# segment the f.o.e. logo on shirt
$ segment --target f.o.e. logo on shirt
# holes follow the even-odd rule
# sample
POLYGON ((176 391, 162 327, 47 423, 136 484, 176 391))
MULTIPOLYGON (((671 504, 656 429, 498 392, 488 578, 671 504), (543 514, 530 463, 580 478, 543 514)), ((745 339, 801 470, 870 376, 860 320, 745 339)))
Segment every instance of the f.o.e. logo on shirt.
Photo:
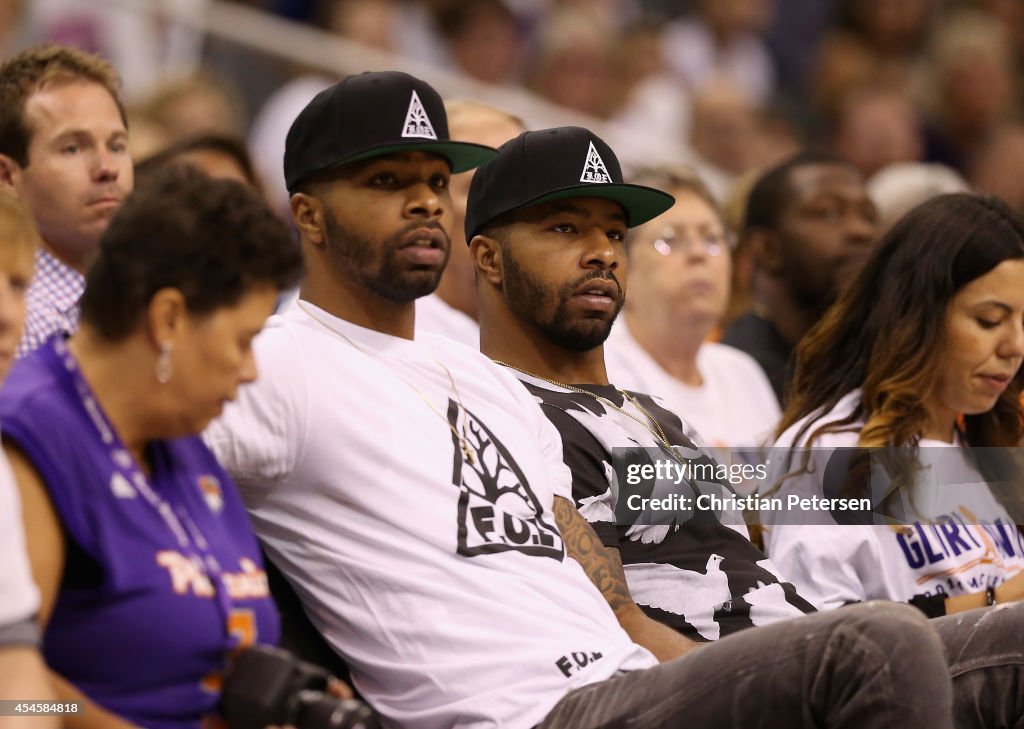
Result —
POLYGON ((573 673, 583 669, 604 657, 601 652, 573 652, 569 654, 561 657, 555 661, 556 667, 562 672, 565 677, 570 677, 573 673))
POLYGON ((458 506, 458 553, 469 557, 513 550, 533 556, 549 557, 561 561, 564 555, 564 545, 550 512, 546 513, 520 467, 504 445, 487 426, 471 413, 449 398, 448 419, 452 425, 454 453, 453 483, 460 491, 458 506), (463 434, 473 458, 464 458, 457 432, 463 434))

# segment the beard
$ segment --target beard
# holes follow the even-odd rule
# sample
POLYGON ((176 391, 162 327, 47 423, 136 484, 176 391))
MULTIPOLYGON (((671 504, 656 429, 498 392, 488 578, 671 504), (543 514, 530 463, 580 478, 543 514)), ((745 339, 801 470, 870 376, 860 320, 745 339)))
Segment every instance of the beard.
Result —
POLYGON ((327 236, 326 249, 331 267, 379 297, 399 303, 408 303, 434 292, 441 278, 450 253, 450 236, 439 223, 414 222, 381 242, 372 240, 355 232, 340 222, 330 210, 324 209, 327 236), (396 254, 403 244, 403 239, 410 231, 424 228, 438 230, 444 234, 446 244, 444 261, 440 267, 409 267, 400 263, 396 254))
POLYGON ((509 308, 517 318, 537 328, 554 344, 565 349, 578 352, 585 352, 603 344, 609 335, 613 324, 624 303, 624 294, 617 278, 610 272, 591 272, 554 290, 547 289, 542 284, 520 267, 507 245, 501 254, 504 265, 503 287, 509 308), (595 316, 574 316, 570 309, 570 300, 583 283, 595 279, 611 280, 618 286, 619 294, 613 316, 606 318, 595 316))

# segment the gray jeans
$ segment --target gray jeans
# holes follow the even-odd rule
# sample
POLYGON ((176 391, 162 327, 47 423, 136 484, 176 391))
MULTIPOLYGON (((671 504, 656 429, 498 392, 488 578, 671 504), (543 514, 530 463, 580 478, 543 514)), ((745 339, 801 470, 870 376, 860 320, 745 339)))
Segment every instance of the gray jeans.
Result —
MULTIPOLYGON (((567 694, 540 725, 540 729, 793 729, 808 727, 835 729, 953 729, 951 680, 939 634, 956 633, 961 655, 956 659, 966 679, 978 683, 978 698, 969 702, 979 713, 991 690, 971 666, 980 643, 969 626, 982 624, 982 619, 968 617, 962 628, 943 624, 937 632, 917 609, 896 603, 873 602, 748 630, 704 646, 676 660, 593 684, 567 694)), ((985 726, 1015 727, 1015 722, 985 726)))
POLYGON ((1024 603, 1017 602, 936 619, 930 621, 945 646, 954 689, 954 706, 955 726, 961 729, 1024 729, 1024 603))

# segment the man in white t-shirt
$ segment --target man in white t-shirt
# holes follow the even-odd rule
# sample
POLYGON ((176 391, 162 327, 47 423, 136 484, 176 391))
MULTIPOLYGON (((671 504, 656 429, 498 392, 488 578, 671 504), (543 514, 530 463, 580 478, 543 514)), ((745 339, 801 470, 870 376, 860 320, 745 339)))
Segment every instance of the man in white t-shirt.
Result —
MULTIPOLYGON (((449 141, 441 99, 427 83, 390 71, 352 76, 317 96, 295 121, 288 138, 284 169, 308 270, 297 305, 268 326, 255 345, 261 376, 208 432, 208 440, 237 480, 268 554, 288 577, 315 626, 351 666, 353 681, 391 728, 426 729, 649 727, 757 725, 774 715, 786 726, 905 727, 916 721, 951 728, 950 691, 940 647, 918 615, 906 608, 876 607, 814 618, 798 632, 768 627, 751 638, 728 639, 660 665, 650 651, 633 642, 591 580, 602 582, 600 542, 571 505, 571 477, 562 461, 559 436, 517 379, 469 348, 432 335, 413 339, 416 299, 433 291, 447 258, 451 218, 448 177, 492 157, 494 150, 449 141), (798 673, 778 671, 778 665, 801 666, 798 673)), ((662 654, 682 654, 693 646, 667 629, 662 654)), ((606 174, 595 161, 591 175, 606 174)))

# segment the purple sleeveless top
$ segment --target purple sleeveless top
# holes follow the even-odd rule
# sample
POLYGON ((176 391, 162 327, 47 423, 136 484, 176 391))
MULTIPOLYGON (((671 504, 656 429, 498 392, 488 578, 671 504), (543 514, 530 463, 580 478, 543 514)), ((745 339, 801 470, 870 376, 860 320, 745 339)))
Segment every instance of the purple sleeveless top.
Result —
POLYGON ((75 378, 64 364, 62 340, 55 338, 15 365, 0 395, 0 420, 4 435, 24 452, 44 481, 68 542, 66 567, 57 601, 45 632, 43 650, 48 665, 104 708, 148 729, 199 729, 201 716, 216 710, 221 673, 230 652, 241 644, 278 642, 279 619, 268 592, 261 554, 234 483, 198 437, 151 442, 148 452, 153 469, 149 481, 153 492, 180 514, 191 535, 206 548, 184 549, 165 518, 114 465, 110 444, 104 443, 77 390, 75 378), (212 556, 221 569, 221 579, 211 577, 189 555, 212 556))

